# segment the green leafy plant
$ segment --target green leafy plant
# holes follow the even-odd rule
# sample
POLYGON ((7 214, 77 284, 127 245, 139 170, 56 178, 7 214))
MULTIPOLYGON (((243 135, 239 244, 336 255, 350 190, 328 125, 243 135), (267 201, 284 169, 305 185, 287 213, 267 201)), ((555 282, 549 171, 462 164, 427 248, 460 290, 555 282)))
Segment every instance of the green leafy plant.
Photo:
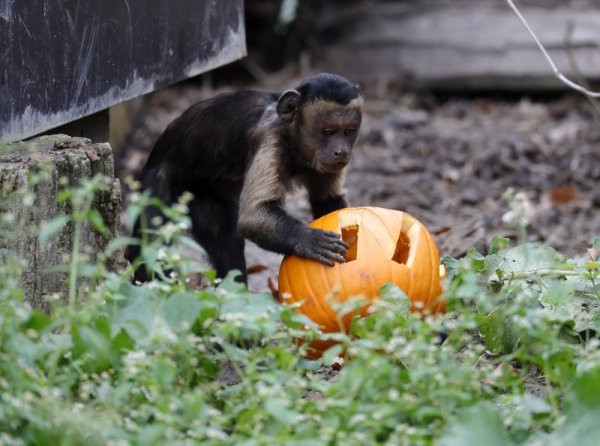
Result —
MULTIPOLYGON (((231 275, 220 281, 178 252, 188 225, 184 202, 163 210, 169 221, 144 240, 114 239, 92 265, 85 262, 74 242, 74 252, 65 266, 70 273, 70 300, 56 303, 50 315, 30 308, 18 281, 20 263, 5 252, 0 274, 0 445, 200 444, 205 445, 352 445, 587 444, 582 432, 594 432, 600 406, 600 352, 597 336, 600 239, 595 241, 586 258, 570 260, 546 246, 527 244, 513 246, 505 239, 493 239, 487 256, 472 250, 463 259, 446 259, 448 314, 422 318, 409 312, 410 302, 397 287, 384 285, 369 317, 353 319, 351 333, 323 335, 292 306, 279 305, 270 294, 250 292, 231 275), (108 271, 101 260, 111 252, 129 243, 141 243, 141 261, 154 273, 155 280, 139 285, 131 284, 128 271, 108 271), (321 361, 305 360, 305 345, 297 345, 294 340, 332 337, 341 342, 327 351, 321 361), (211 277, 211 286, 200 290, 189 287, 188 274, 200 271, 211 277), (338 372, 327 367, 332 363, 342 366, 338 372)), ((39 237, 45 243, 62 224, 87 222, 101 232, 104 223, 93 210, 93 198, 101 184, 96 180, 61 195, 71 212, 46 224, 39 237)), ((149 204, 161 206, 141 193, 134 197, 129 219, 149 204)), ((3 237, 10 237, 11 224, 1 224, 3 237)))

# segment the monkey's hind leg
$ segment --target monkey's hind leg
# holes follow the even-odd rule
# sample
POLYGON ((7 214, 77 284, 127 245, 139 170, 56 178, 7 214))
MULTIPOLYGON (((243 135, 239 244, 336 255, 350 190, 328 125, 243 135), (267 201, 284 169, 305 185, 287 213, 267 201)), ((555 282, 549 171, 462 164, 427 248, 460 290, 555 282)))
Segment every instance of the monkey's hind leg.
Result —
POLYGON ((247 284, 246 263, 244 253, 245 240, 237 233, 238 207, 237 200, 233 197, 215 197, 207 194, 203 197, 195 196, 190 206, 190 214, 192 221, 192 233, 195 240, 205 249, 216 272, 218 278, 224 278, 229 271, 236 269, 242 273, 235 279, 247 284))

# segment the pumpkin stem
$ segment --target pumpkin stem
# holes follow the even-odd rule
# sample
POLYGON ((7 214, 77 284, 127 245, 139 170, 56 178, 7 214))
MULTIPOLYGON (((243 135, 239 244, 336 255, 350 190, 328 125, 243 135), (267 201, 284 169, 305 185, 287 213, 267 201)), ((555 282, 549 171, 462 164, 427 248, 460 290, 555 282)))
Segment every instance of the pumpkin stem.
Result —
POLYGON ((357 256, 358 235, 359 227, 358 225, 351 225, 353 226, 348 226, 341 229, 342 240, 349 246, 344 257, 346 262, 356 260, 357 256))
POLYGON ((399 238, 397 242, 395 251, 392 260, 402 264, 406 264, 409 256, 410 248, 410 240, 408 236, 404 232, 400 232, 399 238))

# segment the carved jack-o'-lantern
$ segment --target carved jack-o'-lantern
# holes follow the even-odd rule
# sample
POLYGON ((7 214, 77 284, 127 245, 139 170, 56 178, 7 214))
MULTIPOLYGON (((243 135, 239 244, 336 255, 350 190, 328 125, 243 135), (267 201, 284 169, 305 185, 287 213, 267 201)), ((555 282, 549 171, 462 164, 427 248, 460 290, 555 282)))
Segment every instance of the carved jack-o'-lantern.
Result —
MULTIPOLYGON (((343 208, 311 222, 310 227, 337 232, 349 246, 344 263, 330 267, 315 261, 287 255, 282 262, 279 274, 279 299, 288 303, 303 302, 300 311, 320 326, 322 331, 328 333, 340 331, 339 322, 329 302, 343 302, 351 296, 364 296, 369 300, 377 298, 381 286, 388 281, 396 285, 413 301, 413 310, 431 314, 445 311, 445 303, 442 297, 441 279, 445 276, 445 269, 440 265, 439 252, 431 236, 423 224, 405 212, 373 207, 343 208)), ((330 346, 333 342, 316 342, 310 345, 316 352, 312 357, 320 357, 320 352, 330 346)), ((348 330, 351 319, 349 315, 343 320, 348 330)), ((360 313, 366 314, 368 303, 360 313)))

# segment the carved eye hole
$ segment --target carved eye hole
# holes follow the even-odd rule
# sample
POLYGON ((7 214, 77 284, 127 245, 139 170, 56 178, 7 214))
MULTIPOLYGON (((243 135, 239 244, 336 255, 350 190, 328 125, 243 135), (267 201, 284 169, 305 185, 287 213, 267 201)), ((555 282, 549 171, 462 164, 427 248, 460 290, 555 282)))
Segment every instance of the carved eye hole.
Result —
POLYGON ((350 226, 341 228, 341 233, 342 239, 349 246, 344 257, 346 263, 356 260, 357 256, 358 235, 359 231, 359 225, 354 225, 350 226))
POLYGON ((327 136, 331 136, 336 134, 337 132, 337 130, 332 128, 324 128, 323 130, 322 128, 322 133, 327 136))
POLYGON ((351 127, 344 129, 344 135, 347 136, 351 136, 355 134, 357 129, 352 127, 351 127))

